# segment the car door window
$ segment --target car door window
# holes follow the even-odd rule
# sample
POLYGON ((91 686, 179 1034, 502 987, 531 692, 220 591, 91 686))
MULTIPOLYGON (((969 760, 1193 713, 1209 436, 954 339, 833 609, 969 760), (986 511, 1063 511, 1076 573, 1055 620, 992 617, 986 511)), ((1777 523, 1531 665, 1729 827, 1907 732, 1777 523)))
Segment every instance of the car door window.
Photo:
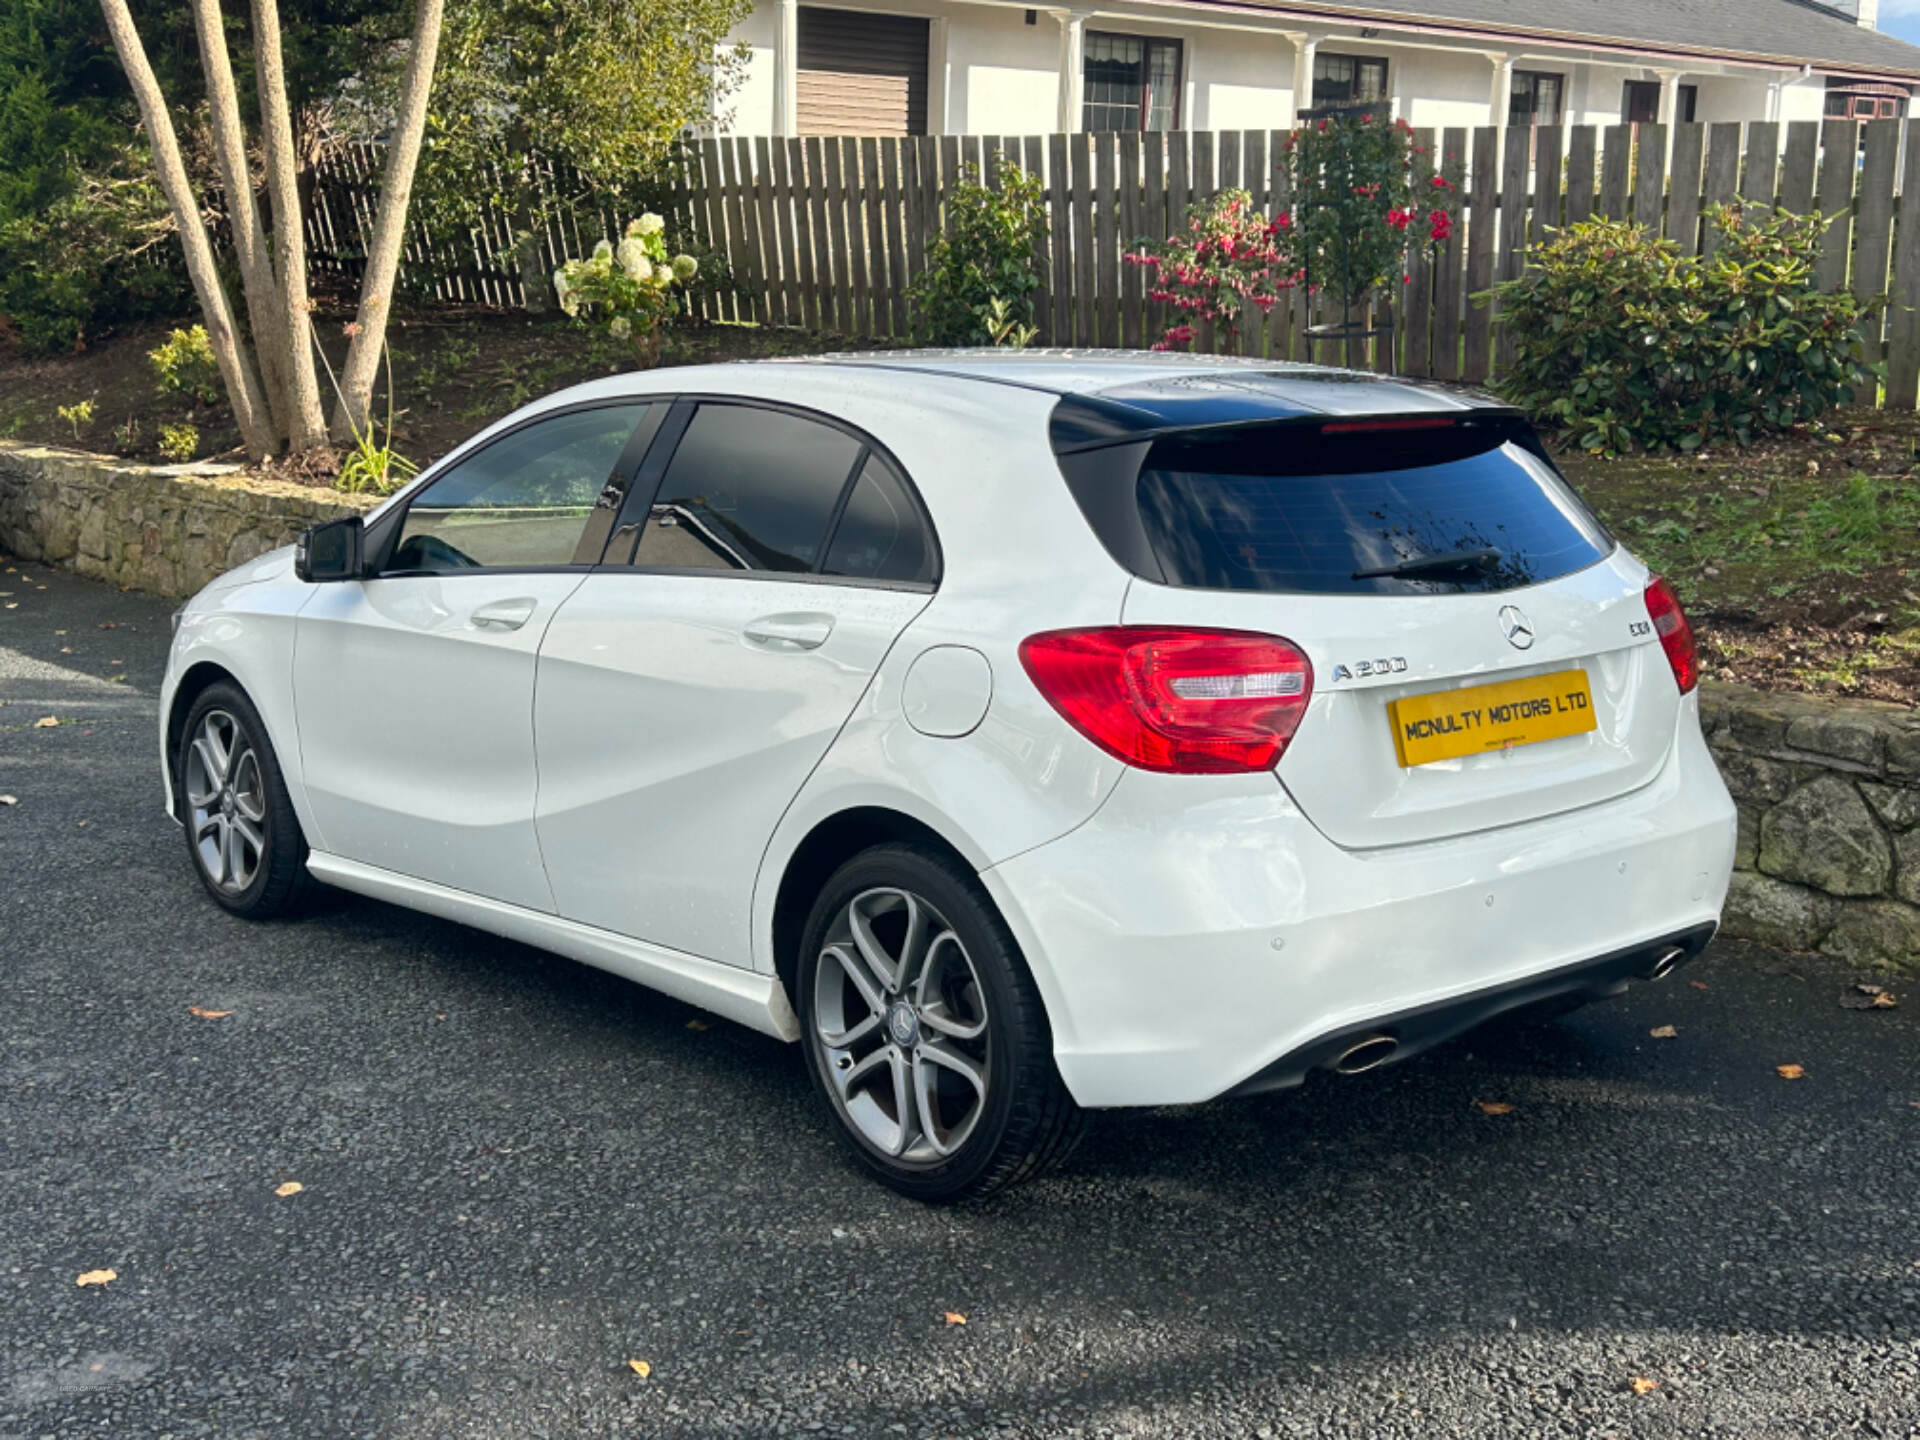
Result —
POLYGON ((931 583, 934 578, 934 551, 923 520, 902 479, 884 459, 871 453, 864 463, 829 543, 821 569, 824 575, 894 582, 931 583))
POLYGON ((632 563, 640 567, 812 573, 820 560, 834 512, 863 448, 858 440, 841 429, 781 411, 731 404, 703 404, 694 414, 656 493, 632 563))
POLYGON ((588 527, 598 511, 606 510, 608 522, 621 501, 625 478, 620 461, 644 418, 656 424, 665 407, 634 403, 577 410, 540 420, 514 431, 455 464, 410 501, 394 551, 383 568, 387 572, 454 572, 474 568, 537 567, 595 563, 600 556, 583 554, 583 540, 605 540, 606 526, 588 527))

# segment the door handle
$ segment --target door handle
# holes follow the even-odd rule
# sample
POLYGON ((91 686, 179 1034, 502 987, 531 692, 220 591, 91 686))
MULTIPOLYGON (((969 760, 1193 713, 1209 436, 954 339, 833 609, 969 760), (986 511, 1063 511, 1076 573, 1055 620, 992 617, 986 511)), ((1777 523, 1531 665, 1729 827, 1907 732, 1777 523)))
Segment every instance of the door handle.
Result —
POLYGON ((748 641, 768 649, 802 651, 816 649, 830 636, 834 622, 832 616, 815 612, 800 612, 764 616, 748 623, 742 632, 748 641))
POLYGON ((519 597, 489 603, 474 611, 469 619, 476 628, 503 631, 512 631, 521 628, 537 609, 537 601, 531 597, 519 597))

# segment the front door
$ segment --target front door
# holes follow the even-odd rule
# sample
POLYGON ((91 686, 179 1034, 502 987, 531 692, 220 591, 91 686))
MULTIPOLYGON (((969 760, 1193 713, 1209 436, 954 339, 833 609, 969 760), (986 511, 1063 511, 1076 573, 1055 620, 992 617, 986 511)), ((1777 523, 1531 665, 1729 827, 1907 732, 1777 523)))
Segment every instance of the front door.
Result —
POLYGON ((632 565, 598 569, 563 605, 542 646, 534 714, 541 779, 537 828, 558 911, 565 917, 711 960, 749 966, 752 887, 775 825, 856 706, 893 641, 928 601, 937 573, 937 553, 918 501, 889 459, 856 433, 793 411, 708 402, 695 411, 644 516, 632 565))
POLYGON ((536 785, 532 723, 536 655, 559 605, 587 578, 586 548, 604 542, 611 507, 618 504, 647 405, 629 402, 544 416, 463 458, 413 496, 372 579, 319 586, 297 621, 294 677, 304 779, 317 828, 316 849, 527 908, 554 909, 533 826, 536 785))

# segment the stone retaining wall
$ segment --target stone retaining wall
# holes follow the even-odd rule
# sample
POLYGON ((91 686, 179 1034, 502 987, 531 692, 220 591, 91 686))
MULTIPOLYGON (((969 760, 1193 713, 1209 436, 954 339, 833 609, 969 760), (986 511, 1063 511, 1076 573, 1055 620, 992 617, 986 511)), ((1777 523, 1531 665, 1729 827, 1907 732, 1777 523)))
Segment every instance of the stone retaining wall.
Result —
POLYGON ((1701 686, 1702 714, 1709 742, 1739 808, 1740 836, 1726 922, 1727 933, 1790 949, 1820 951, 1867 965, 1920 969, 1920 714, 1905 706, 1767 692, 1710 682, 1701 686))
POLYGON ((0 552, 59 565, 119 586, 184 598, 233 566, 292 542, 306 527, 370 509, 375 499, 239 475, 233 467, 205 463, 158 467, 51 447, 0 440, 0 552))
MULTIPOLYGON (((1700 692, 1708 740, 1740 809, 1740 840, 1726 920, 1728 933, 1791 949, 1820 950, 1858 963, 1920 970, 1920 717, 1907 707, 1770 693, 1707 681, 1700 692)), ((294 539, 307 526, 370 509, 374 499, 249 478, 213 465, 154 467, 53 448, 0 441, 0 551, 58 564, 121 586, 177 596, 189 595, 221 572, 294 539)))

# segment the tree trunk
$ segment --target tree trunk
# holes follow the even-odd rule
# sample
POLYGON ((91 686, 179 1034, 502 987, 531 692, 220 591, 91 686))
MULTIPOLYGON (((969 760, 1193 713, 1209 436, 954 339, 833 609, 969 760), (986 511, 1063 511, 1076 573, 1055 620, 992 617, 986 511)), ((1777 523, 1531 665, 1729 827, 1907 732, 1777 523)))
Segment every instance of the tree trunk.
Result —
POLYGON ((104 18, 147 129, 160 184, 173 213, 218 367, 246 450, 254 460, 266 459, 275 449, 275 435, 254 368, 235 331, 230 309, 166 105, 125 0, 101 0, 104 18))
POLYGON ((367 423, 377 365, 383 347, 414 178, 423 138, 445 0, 417 0, 415 24, 395 129, 389 141, 372 241, 369 245, 356 320, 357 325, 341 375, 340 395, 331 426, 336 439, 345 440, 367 423))
POLYGON ((254 43, 262 119, 262 137, 277 249, 285 343, 283 352, 289 414, 289 445, 295 453, 326 445, 325 424, 313 355, 302 216, 298 187, 298 173, 281 50, 281 33, 276 0, 253 0, 254 43))
POLYGON ((228 214, 268 409, 277 435, 284 440, 291 431, 285 381, 285 335, 284 308, 253 189, 239 107, 219 0, 191 0, 210 106, 213 145, 226 193, 228 214))

